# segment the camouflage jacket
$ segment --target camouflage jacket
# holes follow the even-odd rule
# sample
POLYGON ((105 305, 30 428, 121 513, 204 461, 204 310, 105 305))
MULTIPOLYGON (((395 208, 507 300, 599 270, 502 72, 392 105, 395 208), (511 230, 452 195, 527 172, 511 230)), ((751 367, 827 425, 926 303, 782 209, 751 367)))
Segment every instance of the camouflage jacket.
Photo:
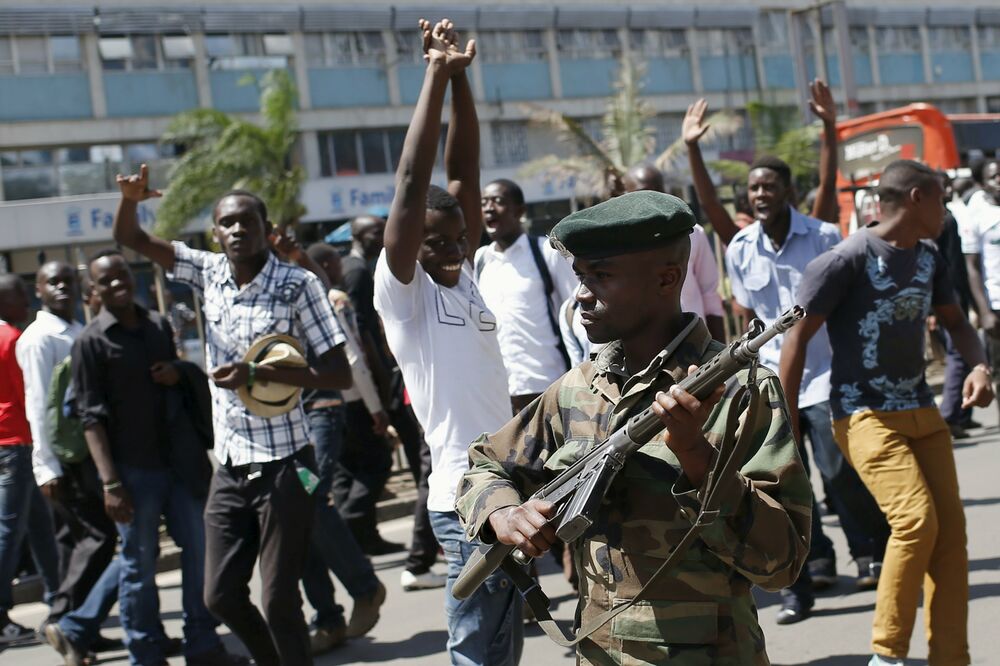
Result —
MULTIPOLYGON (((772 591, 793 583, 809 549, 811 489, 796 448, 780 383, 773 374, 760 367, 756 378, 760 389, 758 427, 751 449, 718 520, 705 530, 680 563, 655 581, 644 598, 580 644, 577 657, 585 664, 708 664, 724 666, 768 664, 764 641, 751 591, 753 583, 772 591)), ((595 358, 569 371, 496 434, 481 437, 470 447, 470 468, 460 484, 457 508, 470 539, 495 540, 486 520, 494 510, 519 504, 556 474, 652 402, 656 393, 683 379, 690 365, 701 365, 722 349, 699 319, 686 337, 680 335, 641 372, 630 378, 625 370, 622 343, 610 343, 595 358)), ((583 622, 634 596, 693 523, 700 507, 701 489, 692 487, 660 434, 630 457, 614 482, 595 523, 575 549, 583 622)), ((706 439, 717 448, 725 433, 730 403, 747 374, 744 370, 730 384, 705 426, 706 439)))

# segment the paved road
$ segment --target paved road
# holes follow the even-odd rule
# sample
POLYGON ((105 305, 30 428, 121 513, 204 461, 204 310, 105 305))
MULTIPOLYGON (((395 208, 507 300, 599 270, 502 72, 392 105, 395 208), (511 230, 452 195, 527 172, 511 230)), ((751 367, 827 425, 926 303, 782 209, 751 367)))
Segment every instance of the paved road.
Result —
MULTIPOLYGON (((956 452, 969 529, 969 543, 971 566, 970 637, 974 664, 996 664, 995 649, 996 632, 994 618, 1000 615, 1000 505, 1000 485, 996 480, 1000 465, 1000 437, 995 410, 979 410, 975 418, 991 426, 958 444, 956 452)), ((757 594, 772 663, 786 666, 809 664, 828 666, 866 665, 874 592, 852 593, 851 567, 845 541, 833 518, 823 520, 836 546, 842 577, 837 587, 819 597, 814 617, 799 625, 780 627, 773 622, 778 606, 777 594, 757 594)), ((390 592, 381 621, 369 636, 317 660, 317 666, 348 664, 383 663, 426 666, 446 664, 442 590, 405 593, 397 586, 403 557, 387 556, 375 559, 378 573, 390 592)), ((527 666, 573 664, 572 656, 548 640, 536 627, 528 627, 523 663, 527 666)), ((181 636, 179 572, 170 572, 159 576, 164 622, 170 635, 181 636)), ((62 662, 47 645, 8 650, 0 655, 0 666, 57 666, 62 662)), ((555 616, 568 619, 573 614, 572 590, 551 567, 542 579, 544 588, 558 605, 555 616)), ((44 605, 31 604, 17 607, 12 614, 15 620, 34 627, 44 618, 44 605)), ((911 647, 911 664, 926 664, 926 649, 921 617, 911 647)), ((408 539, 410 521, 403 518, 383 525, 384 534, 395 541, 408 539)), ((108 654, 101 664, 127 665, 125 653, 108 654)), ((109 621, 108 635, 121 636, 116 616, 109 621)), ((226 633, 225 638, 234 650, 240 650, 239 643, 226 633)), ((184 664, 181 658, 171 660, 171 666, 184 664)), ((351 603, 340 587, 341 599, 351 603)))

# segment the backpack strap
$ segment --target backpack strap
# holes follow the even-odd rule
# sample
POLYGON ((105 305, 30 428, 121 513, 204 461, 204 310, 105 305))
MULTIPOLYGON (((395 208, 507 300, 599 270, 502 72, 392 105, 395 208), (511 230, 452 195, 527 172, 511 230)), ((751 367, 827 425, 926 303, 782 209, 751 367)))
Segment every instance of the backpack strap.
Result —
POLYGON ((562 357, 567 370, 572 367, 569 356, 563 342, 556 315, 553 309, 552 297, 555 292, 555 286, 550 272, 544 260, 541 248, 542 237, 529 235, 528 242, 532 257, 541 276, 545 293, 546 309, 550 324, 557 341, 557 347, 562 357))

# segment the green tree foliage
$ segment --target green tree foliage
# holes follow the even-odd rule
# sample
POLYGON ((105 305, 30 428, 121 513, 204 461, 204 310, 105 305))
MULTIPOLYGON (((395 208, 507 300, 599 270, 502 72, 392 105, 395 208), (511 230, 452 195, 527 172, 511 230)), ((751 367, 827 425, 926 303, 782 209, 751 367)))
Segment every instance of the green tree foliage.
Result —
MULTIPOLYGON (((305 178, 304 169, 293 162, 292 153, 297 137, 296 90, 287 71, 281 69, 268 72, 260 80, 260 125, 211 109, 200 109, 184 112, 174 117, 162 138, 162 142, 184 145, 186 151, 167 174, 169 184, 158 212, 156 234, 166 238, 175 238, 190 221, 204 214, 221 194, 231 189, 246 189, 258 194, 267 204, 271 219, 276 225, 293 224, 306 212, 298 197, 305 178)), ((255 84, 257 79, 250 75, 241 80, 242 85, 255 84)))
MULTIPOLYGON (((585 196, 606 192, 609 177, 621 178, 629 168, 645 161, 653 161, 662 169, 669 180, 680 183, 688 179, 678 177, 687 172, 686 160, 681 161, 683 142, 679 140, 658 154, 652 121, 657 113, 642 96, 646 68, 644 64, 626 53, 621 62, 613 94, 607 101, 599 138, 593 137, 578 119, 540 105, 527 104, 534 122, 552 127, 558 131, 560 140, 571 146, 571 156, 548 155, 532 161, 522 167, 519 172, 522 177, 547 176, 556 178, 575 177, 578 191, 585 196)), ((726 111, 714 114, 710 119, 712 129, 706 139, 708 141, 735 133, 741 125, 741 117, 726 111)))

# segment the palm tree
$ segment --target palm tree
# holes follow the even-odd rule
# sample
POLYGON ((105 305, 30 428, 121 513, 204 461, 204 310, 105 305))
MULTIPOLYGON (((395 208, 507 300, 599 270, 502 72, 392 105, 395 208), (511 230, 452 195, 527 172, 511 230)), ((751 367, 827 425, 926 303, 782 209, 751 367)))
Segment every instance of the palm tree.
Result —
MULTIPOLYGON (((173 238, 193 219, 203 214, 220 195, 230 189, 247 189, 259 195, 267 204, 272 221, 278 225, 292 224, 306 212, 299 200, 299 193, 305 177, 304 169, 293 162, 292 153, 297 137, 297 123, 295 113, 296 91, 287 70, 277 69, 267 73, 260 79, 260 126, 214 109, 199 109, 181 113, 174 117, 161 139, 165 143, 181 144, 187 150, 168 173, 169 186, 158 211, 156 233, 162 237, 173 238)), ((257 80, 249 74, 240 84, 253 84, 257 80)))
MULTIPOLYGON (((597 193, 605 194, 609 177, 620 179, 630 167, 650 159, 673 181, 680 183, 686 181, 678 175, 687 171, 686 161, 682 166, 679 159, 683 142, 679 140, 657 155, 655 130, 651 123, 657 112, 642 98, 646 65, 626 53, 622 59, 617 80, 614 84, 615 92, 608 100, 601 124, 601 138, 595 139, 579 120, 543 106, 531 104, 526 105, 534 122, 551 126, 559 132, 560 140, 572 146, 574 154, 567 157, 550 155, 533 160, 519 169, 519 175, 529 178, 540 174, 558 178, 574 177, 580 194, 587 198, 597 193)), ((741 127, 741 117, 728 111, 715 113, 710 119, 711 129, 707 141, 734 134, 741 127)))

